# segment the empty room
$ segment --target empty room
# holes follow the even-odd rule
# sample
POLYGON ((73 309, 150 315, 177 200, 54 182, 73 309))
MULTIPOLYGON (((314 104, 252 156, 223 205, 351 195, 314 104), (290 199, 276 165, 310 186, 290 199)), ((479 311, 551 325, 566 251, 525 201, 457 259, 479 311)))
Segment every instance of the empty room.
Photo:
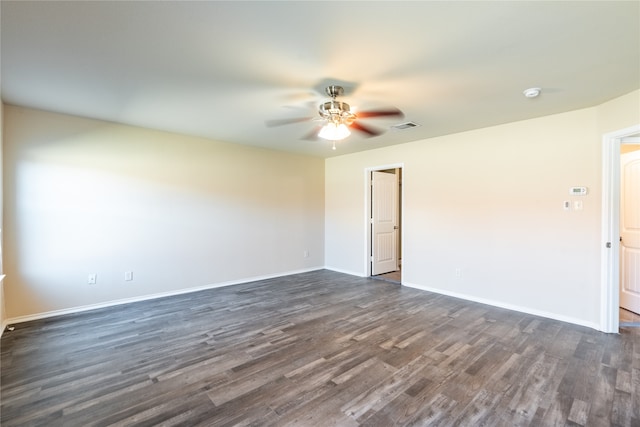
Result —
POLYGON ((0 425, 13 426, 640 426, 640 2, 636 1, 148 1, 1 1, 0 6, 1 229, 0 234, 0 425))

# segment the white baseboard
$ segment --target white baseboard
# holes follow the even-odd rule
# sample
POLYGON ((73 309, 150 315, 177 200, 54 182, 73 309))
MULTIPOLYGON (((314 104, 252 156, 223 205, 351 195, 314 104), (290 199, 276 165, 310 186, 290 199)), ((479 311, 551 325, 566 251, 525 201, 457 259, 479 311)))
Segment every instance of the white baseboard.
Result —
POLYGON ((403 281, 401 285, 413 288, 439 294, 453 297, 469 301, 476 302, 492 306, 542 317, 582 326, 588 327, 600 331, 600 323, 587 322, 583 320, 558 314, 529 308, 529 307, 520 306, 474 296, 471 295, 448 291, 427 286, 410 283, 403 281))
POLYGON ((3 332, 7 325, 11 324, 43 319, 62 315, 78 313, 103 308, 144 301, 178 295, 196 292, 204 290, 236 285, 246 283, 292 275, 321 270, 325 267, 314 267, 306 269, 296 270, 268 275, 257 276, 230 281, 215 283, 197 287, 182 289, 166 292, 135 297, 116 300, 96 304, 74 307, 67 309, 56 310, 29 315, 6 319, 3 325, 3 332))
MULTIPOLYGON (((1 323, 0 338, 8 325, 63 315, 77 313, 125 304, 161 298, 228 286, 281 277, 326 269, 332 271, 359 277, 367 277, 359 273, 325 266, 291 271, 268 275, 257 276, 230 281, 215 283, 193 288, 189 288, 142 296, 111 301, 103 303, 81 306, 65 309, 46 312, 6 319, 1 323)), ((515 305, 474 296, 411 283, 403 281, 402 286, 444 295, 524 313, 587 327, 601 331, 599 323, 587 322, 575 318, 515 305)))

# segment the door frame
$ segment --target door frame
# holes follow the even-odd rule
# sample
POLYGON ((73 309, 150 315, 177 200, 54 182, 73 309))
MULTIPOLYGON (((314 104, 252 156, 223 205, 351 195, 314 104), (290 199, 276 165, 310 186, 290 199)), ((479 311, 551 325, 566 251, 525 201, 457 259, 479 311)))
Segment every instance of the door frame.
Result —
MULTIPOLYGON (((372 272, 371 257, 371 250, 372 246, 371 241, 371 224, 370 220, 372 212, 371 211, 372 206, 371 189, 372 184, 371 177, 371 172, 392 169, 402 169, 402 181, 405 181, 405 168, 404 163, 396 163, 385 165, 365 168, 364 173, 365 177, 364 182, 364 193, 365 207, 364 212, 365 242, 364 246, 366 250, 364 260, 365 262, 364 269, 366 277, 370 277, 372 272)), ((400 252, 403 256, 404 261, 404 215, 405 211, 404 206, 405 201, 404 194, 404 184, 400 186, 400 236, 400 252)))
POLYGON ((625 138, 640 133, 640 124, 605 134, 603 134, 603 144, 602 205, 602 231, 601 254, 601 283, 600 328, 603 332, 614 333, 619 333, 619 312, 620 260, 619 247, 620 225, 620 150, 625 138))

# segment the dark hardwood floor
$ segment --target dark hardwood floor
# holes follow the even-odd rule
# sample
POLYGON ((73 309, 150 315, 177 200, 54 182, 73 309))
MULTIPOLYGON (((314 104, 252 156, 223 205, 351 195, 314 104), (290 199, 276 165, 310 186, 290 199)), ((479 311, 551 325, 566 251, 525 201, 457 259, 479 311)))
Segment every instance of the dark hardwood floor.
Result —
POLYGON ((373 279, 384 280, 394 283, 399 284, 401 284, 402 280, 401 279, 401 270, 391 272, 373 276, 371 276, 373 279))
POLYGON ((436 426, 640 426, 640 329, 623 329, 620 334, 603 334, 591 329, 421 291, 385 282, 326 271, 318 271, 14 325, 16 330, 5 332, 1 340, 0 410, 2 426, 174 426, 224 426, 231 425, 282 426, 436 426))
POLYGON ((626 309, 620 308, 619 311, 619 321, 621 325, 629 326, 640 327, 640 314, 635 313, 626 309))

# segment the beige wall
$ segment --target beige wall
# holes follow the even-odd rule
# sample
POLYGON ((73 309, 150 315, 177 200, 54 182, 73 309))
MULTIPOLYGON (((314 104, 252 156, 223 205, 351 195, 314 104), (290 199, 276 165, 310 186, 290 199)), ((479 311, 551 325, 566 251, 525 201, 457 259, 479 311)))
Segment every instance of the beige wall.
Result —
POLYGON ((318 268, 324 266, 324 159, 248 147, 5 105, 4 171, 5 189, 5 290, 8 317, 16 318, 207 286, 318 268), (97 273, 97 285, 87 285, 87 275, 97 273), (124 281, 124 271, 133 271, 134 281, 124 281))
POLYGON ((612 100, 597 107, 598 115, 598 123, 599 137, 606 133, 612 132, 632 126, 637 125, 640 118, 640 90, 638 90, 612 100))
POLYGON ((640 145, 638 144, 622 144, 621 147, 621 151, 620 149, 621 154, 629 153, 632 152, 640 150, 640 145))
POLYGON ((364 191, 365 169, 390 164, 403 164, 404 215, 403 222, 403 284, 596 327, 599 323, 600 297, 600 261, 602 132, 628 127, 640 122, 637 99, 638 91, 596 108, 592 108, 327 159, 325 173, 325 260, 328 268, 363 275, 366 271, 366 249, 364 191), (583 197, 568 196, 571 186, 587 186, 590 194, 583 197), (563 210, 563 201, 583 201, 583 210, 563 210), (462 269, 462 277, 456 277, 455 270, 462 269))
POLYGON ((366 272, 364 208, 365 168, 404 164, 403 280, 405 284, 597 327, 599 316, 599 273, 602 134, 640 123, 639 90, 597 107, 324 160, 15 107, 4 106, 4 209, 6 294, 7 310, 2 316, 17 320, 68 310, 322 267, 362 275, 366 272), (589 186, 582 211, 563 211, 562 201, 579 199, 568 195, 569 186, 589 186), (86 284, 88 273, 98 274, 97 285, 86 284), (133 282, 124 281, 125 270, 134 272, 133 282), (457 268, 462 269, 462 277, 454 277, 457 268))

